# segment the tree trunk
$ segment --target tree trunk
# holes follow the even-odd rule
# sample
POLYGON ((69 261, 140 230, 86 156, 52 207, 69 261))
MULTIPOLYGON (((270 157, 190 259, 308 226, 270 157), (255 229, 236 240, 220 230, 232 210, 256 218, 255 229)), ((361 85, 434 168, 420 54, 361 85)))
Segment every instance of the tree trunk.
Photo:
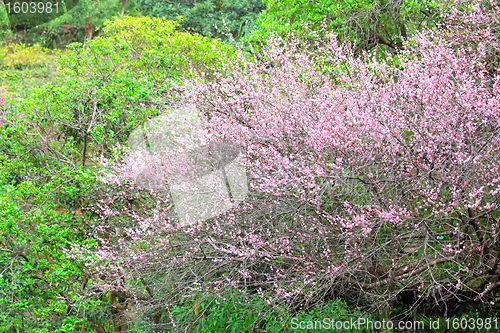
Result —
POLYGON ((128 327, 127 322, 127 318, 123 312, 124 309, 122 304, 123 298, 120 292, 111 291, 110 298, 110 309, 114 328, 114 332, 119 333, 127 331, 128 327), (119 299, 120 304, 117 301, 117 296, 119 299))
POLYGON ((125 7, 127 0, 121 0, 122 9, 121 10, 121 16, 122 16, 124 15, 125 7))

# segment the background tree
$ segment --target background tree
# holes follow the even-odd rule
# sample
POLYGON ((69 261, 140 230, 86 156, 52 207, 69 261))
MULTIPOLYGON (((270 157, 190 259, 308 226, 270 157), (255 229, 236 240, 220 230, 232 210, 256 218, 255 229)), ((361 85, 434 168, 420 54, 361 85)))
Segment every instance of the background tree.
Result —
POLYGON ((231 1, 227 0, 209 1, 186 0, 178 1, 164 1, 138 0, 138 9, 142 11, 144 15, 156 17, 164 17, 170 20, 177 20, 179 16, 182 16, 181 26, 187 31, 199 33, 205 36, 226 39, 226 35, 229 31, 235 39, 239 39, 250 34, 252 30, 256 28, 255 20, 258 14, 265 9, 264 3, 260 0, 245 0, 231 1))
POLYGON ((84 29, 86 39, 90 41, 96 29, 102 27, 103 23, 114 15, 118 15, 121 11, 121 2, 117 0, 94 1, 88 0, 80 0, 73 8, 63 15, 55 20, 51 21, 48 25, 50 27, 59 26, 63 24, 69 24, 84 29))
POLYGON ((10 22, 7 11, 6 10, 5 5, 2 0, 1 2, 0 0, 0 31, 4 31, 9 29, 10 27, 10 22))
POLYGON ((291 33, 302 34, 306 37, 312 37, 316 33, 322 34, 323 29, 339 34, 340 40, 349 39, 357 43, 357 53, 363 50, 370 50, 377 46, 381 46, 383 50, 394 52, 401 49, 403 41, 417 31, 432 24, 435 17, 437 7, 434 2, 422 1, 395 1, 391 0, 375 1, 341 1, 321 0, 317 1, 305 0, 297 1, 280 0, 276 1, 266 1, 267 9, 257 18, 257 24, 261 27, 252 33, 251 40, 258 40, 265 41, 273 30, 282 35, 291 33))

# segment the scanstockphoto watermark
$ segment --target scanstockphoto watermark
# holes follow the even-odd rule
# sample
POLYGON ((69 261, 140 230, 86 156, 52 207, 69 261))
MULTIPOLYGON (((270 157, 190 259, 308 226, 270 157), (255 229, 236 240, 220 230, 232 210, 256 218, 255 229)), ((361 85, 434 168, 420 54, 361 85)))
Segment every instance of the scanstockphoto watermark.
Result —
POLYGON ((378 330, 393 330, 405 332, 414 331, 422 331, 426 329, 439 330, 460 330, 464 331, 480 329, 493 330, 497 331, 500 327, 500 319, 496 318, 458 318, 430 319, 424 323, 424 321, 381 321, 371 320, 367 318, 353 318, 346 320, 341 320, 329 318, 325 318, 321 320, 309 321, 300 320, 296 318, 291 319, 289 327, 293 330, 333 330, 337 331, 356 330, 365 330, 369 331, 378 330))
POLYGON ((357 330, 366 330, 370 331, 377 330, 392 330, 396 329, 401 330, 422 330, 426 327, 423 321, 401 321, 397 322, 381 320, 383 321, 376 321, 365 318, 354 317, 347 320, 341 320, 329 318, 325 318, 321 320, 311 321, 313 320, 306 321, 295 318, 291 319, 289 327, 293 330, 334 330, 338 331, 357 330))

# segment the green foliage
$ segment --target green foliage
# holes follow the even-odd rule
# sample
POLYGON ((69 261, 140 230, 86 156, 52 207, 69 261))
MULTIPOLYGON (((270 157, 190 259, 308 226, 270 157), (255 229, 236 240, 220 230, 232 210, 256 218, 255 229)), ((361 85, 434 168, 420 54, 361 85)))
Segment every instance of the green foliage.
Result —
POLYGON ((259 17, 257 21, 260 28, 254 31, 249 40, 265 41, 273 31, 283 36, 294 33, 310 38, 317 34, 322 34, 326 31, 337 33, 341 39, 349 39, 357 43, 357 52, 364 50, 370 50, 379 44, 384 49, 395 51, 402 46, 402 41, 416 31, 425 25, 432 24, 432 15, 436 12, 432 10, 433 2, 422 0, 407 0, 402 2, 390 0, 378 1, 359 0, 343 1, 336 1, 322 0, 318 1, 302 0, 298 1, 282 0, 266 0, 267 8, 259 17))
POLYGON ((44 66, 22 67, 17 69, 13 67, 9 69, 5 68, 0 70, 0 79, 1 83, 0 88, 4 90, 9 94, 20 97, 26 97, 30 95, 34 87, 42 85, 51 80, 54 76, 52 60, 49 60, 44 66))
POLYGON ((93 242, 85 233, 85 217, 75 209, 78 205, 78 198, 87 196, 93 189, 94 182, 90 174, 83 175, 77 170, 52 159, 48 149, 37 146, 36 140, 25 133, 33 133, 33 127, 23 116, 15 113, 10 107, 3 114, 9 126, 1 125, 0 140, 0 322, 0 332, 14 331, 37 332, 70 331, 86 327, 89 322, 89 313, 102 310, 98 302, 80 298, 86 289, 88 278, 82 263, 70 257, 67 252, 75 245, 85 247, 92 246, 93 242))
MULTIPOLYGON (((313 332, 313 330, 295 328, 293 323, 313 321, 321 321, 326 318, 332 321, 348 321, 352 318, 364 318, 371 320, 369 315, 362 313, 360 309, 350 309, 346 303, 340 300, 331 300, 322 306, 317 307, 310 310, 292 314, 288 308, 274 308, 270 306, 259 296, 247 296, 236 291, 232 294, 227 293, 218 297, 206 299, 197 299, 196 297, 184 298, 182 302, 172 308, 170 313, 175 321, 179 323, 191 322, 196 319, 193 327, 187 327, 190 331, 203 333, 220 332, 232 333, 237 332, 313 332)), ((314 330, 314 332, 331 332, 336 330, 314 330)), ((184 328, 178 327, 179 332, 184 328)), ((353 330, 350 332, 362 332, 353 330)))
POLYGON ((29 45, 20 43, 20 44, 13 43, 6 45, 0 44, 0 91, 2 90, 9 95, 13 95, 19 97, 25 97, 31 95, 32 88, 43 84, 51 80, 55 74, 54 61, 54 52, 42 47, 38 44, 29 45))
POLYGON ((89 25, 91 24, 97 28, 103 25, 104 21, 112 17, 112 15, 117 14, 119 9, 119 0, 107 0, 98 2, 87 0, 79 0, 77 5, 60 18, 55 23, 60 23, 64 22, 78 26, 89 25))
POLYGON ((105 0, 101 1, 82 0, 78 1, 71 1, 68 3, 62 2, 61 6, 63 9, 63 13, 56 18, 37 25, 36 33, 40 35, 36 37, 48 46, 55 47, 68 41, 75 38, 79 41, 92 39, 96 31, 103 27, 106 20, 110 20, 113 16, 122 15, 126 9, 126 12, 132 14, 136 13, 135 5, 135 1, 125 0, 105 0))
POLYGON ((0 65, 3 61, 3 60, 7 55, 8 51, 8 47, 4 46, 0 44, 0 65))
POLYGON ((158 112, 167 103, 159 101, 167 97, 171 81, 180 81, 183 76, 188 75, 189 62, 201 70, 211 66, 219 66, 225 57, 231 55, 231 48, 209 38, 175 31, 179 23, 146 17, 136 18, 127 16, 106 22, 102 35, 89 42, 84 49, 81 44, 74 44, 69 47, 69 51, 59 57, 57 62, 60 72, 55 84, 49 84, 39 88, 34 96, 25 106, 28 110, 36 110, 36 117, 61 128, 67 139, 76 144, 79 148, 69 153, 73 161, 86 161, 92 155, 107 154, 116 142, 124 142, 130 133, 142 120, 158 112))
POLYGON ((262 0, 235 0, 197 1, 187 0, 179 1, 175 4, 167 1, 141 0, 137 0, 138 8, 146 15, 156 17, 164 17, 170 20, 177 20, 178 16, 182 16, 182 26, 185 30, 202 34, 207 36, 225 39, 225 35, 228 31, 237 39, 248 35, 257 27, 255 22, 257 15, 266 8, 262 0))
POLYGON ((109 43, 113 45, 119 44, 119 48, 123 48, 130 60, 130 65, 138 67, 153 67, 155 71, 155 76, 163 76, 173 78, 188 74, 188 70, 191 65, 199 69, 206 69, 212 66, 219 66, 224 59, 230 57, 233 52, 232 48, 221 44, 219 40, 212 39, 195 34, 175 31, 179 26, 178 22, 158 18, 142 17, 128 17, 116 18, 112 21, 108 21, 103 31, 103 37, 98 39, 95 43, 109 43))
POLYGON ((22 43, 18 44, 10 44, 6 46, 0 48, 0 63, 2 66, 19 68, 20 69, 28 67, 33 67, 42 65, 44 66, 48 62, 51 51, 47 49, 42 47, 38 44, 28 45, 22 43))
POLYGON ((10 29, 10 22, 8 14, 5 7, 5 4, 0 0, 0 33, 2 30, 6 30, 10 29))
POLYGON ((91 39, 94 33, 94 30, 103 26, 104 22, 120 12, 121 5, 119 0, 103 0, 99 1, 85 0, 80 0, 74 7, 63 15, 50 22, 43 28, 49 31, 57 31, 60 26, 64 24, 75 26, 84 29, 85 31, 86 38, 91 39))
POLYGON ((64 14, 67 10, 75 6, 78 1, 76 0, 68 0, 64 1, 58 0, 29 0, 31 1, 23 0, 17 0, 15 1, 4 1, 6 4, 6 9, 10 20, 10 24, 13 29, 34 27, 48 22, 57 18, 64 14))

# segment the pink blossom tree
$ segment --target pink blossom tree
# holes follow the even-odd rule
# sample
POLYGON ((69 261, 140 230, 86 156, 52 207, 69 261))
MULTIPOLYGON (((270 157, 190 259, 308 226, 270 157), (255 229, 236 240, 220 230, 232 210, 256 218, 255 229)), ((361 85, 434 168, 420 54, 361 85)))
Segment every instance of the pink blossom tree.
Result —
POLYGON ((163 189, 140 189, 131 171, 138 161, 129 156, 106 162, 102 180, 107 189, 106 198, 96 213, 95 232, 101 246, 90 255, 81 248, 74 252, 89 259, 89 265, 102 272, 100 286, 122 294, 122 304, 133 301, 141 311, 151 311, 156 325, 168 318, 171 305, 190 295, 206 296, 217 295, 230 288, 261 295, 268 303, 293 309, 305 309, 331 296, 361 299, 380 309, 410 290, 433 301, 450 314, 453 303, 449 297, 494 302, 492 295, 500 285, 499 193, 500 189, 500 81, 498 73, 498 3, 491 1, 485 5, 456 3, 453 9, 443 14, 445 24, 412 37, 397 56, 379 60, 369 56, 355 57, 349 46, 338 45, 334 35, 328 41, 306 46, 297 40, 272 40, 261 56, 271 67, 258 61, 249 61, 244 54, 207 81, 201 72, 198 80, 185 82, 181 103, 196 106, 213 142, 231 142, 241 148, 249 176, 250 192, 248 198, 228 212, 198 223, 182 226, 177 219, 169 193, 163 189))

